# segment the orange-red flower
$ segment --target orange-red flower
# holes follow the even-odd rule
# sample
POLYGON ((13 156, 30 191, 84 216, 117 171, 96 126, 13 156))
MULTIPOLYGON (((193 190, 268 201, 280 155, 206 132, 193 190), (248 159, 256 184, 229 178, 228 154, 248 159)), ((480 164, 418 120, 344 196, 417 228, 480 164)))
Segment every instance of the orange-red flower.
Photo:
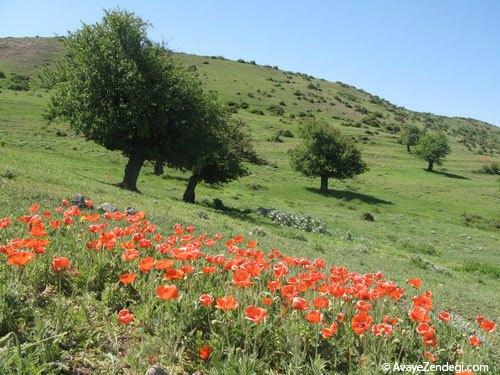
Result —
POLYGON ((224 311, 227 311, 235 309, 238 307, 238 303, 237 303, 235 298, 231 296, 223 296, 225 297, 220 297, 216 299, 216 308, 220 309, 224 311))
POLYGON ((247 319, 257 324, 264 320, 268 312, 264 309, 253 305, 248 307, 245 310, 245 314, 247 319))
POLYGON ((352 318, 351 323, 351 327, 356 334, 360 335, 366 332, 370 328, 372 321, 372 317, 366 313, 362 312, 357 314, 352 318))
POLYGON ((438 314, 438 318, 444 322, 447 323, 451 321, 452 317, 450 313, 445 311, 442 311, 438 314))
POLYGON ((2 228, 4 229, 10 226, 12 223, 11 219, 10 219, 6 217, 4 218, 0 218, 0 228, 2 228))
POLYGON ((8 265, 21 267, 26 265, 28 263, 34 258, 34 254, 32 252, 28 251, 20 251, 12 253, 8 256, 7 265, 8 263, 8 265))
POLYGON ((324 338, 327 339, 334 335, 337 331, 338 330, 338 326, 336 322, 333 322, 330 326, 322 329, 321 333, 324 338))
POLYGON ((203 345, 205 346, 200 347, 199 352, 199 358, 204 361, 208 360, 210 357, 212 353, 213 349, 208 345, 203 345))
POLYGON ((316 296, 318 297, 314 298, 313 303, 314 307, 318 309, 328 308, 329 304, 329 302, 328 298, 321 296, 316 296))
POLYGON ((411 286, 418 289, 419 288, 421 287, 423 283, 421 279, 419 278, 412 278, 407 280, 407 283, 411 286))
POLYGON ((480 323, 480 328, 487 332, 492 332, 496 330, 496 326, 497 326, 495 322, 491 320, 485 319, 483 319, 480 323))
POLYGON ((264 296, 266 297, 262 297, 261 302, 262 304, 267 306, 272 304, 273 302, 273 301, 272 297, 268 296, 264 296))
POLYGON ((292 308, 296 310, 304 310, 308 309, 309 306, 307 300, 301 297, 294 297, 292 300, 292 308))
POLYGON ((199 297, 199 301, 203 306, 207 307, 213 304, 214 300, 214 298, 209 294, 204 294, 199 297))
POLYGON ((136 280, 137 276, 135 273, 131 272, 127 273, 125 273, 121 275, 120 274, 119 280, 121 283, 126 284, 130 284, 134 282, 136 280))
POLYGON ((68 258, 64 257, 54 257, 52 261, 52 270, 55 272, 59 272, 69 268, 71 266, 71 262, 68 258))
POLYGON ((149 271, 154 267, 155 263, 155 259, 152 257, 146 257, 141 260, 138 265, 139 270, 144 273, 149 271))
POLYGON ((128 309, 123 309, 119 311, 117 317, 119 322, 125 325, 126 325, 133 321, 134 319, 134 315, 130 313, 128 309))
POLYGON ((311 323, 316 324, 321 322, 323 318, 323 314, 318 310, 312 310, 305 314, 305 319, 311 323))
POLYGON ((156 290, 156 294, 157 298, 164 300, 170 300, 178 298, 179 294, 178 288, 174 285, 159 285, 156 290))
POLYGON ((469 342, 471 346, 476 347, 480 346, 481 344, 481 340, 475 335, 473 335, 469 337, 469 342))
POLYGON ((376 336, 383 336, 381 335, 387 336, 391 335, 393 331, 393 326, 385 323, 381 323, 379 324, 374 324, 372 327, 372 333, 376 336))

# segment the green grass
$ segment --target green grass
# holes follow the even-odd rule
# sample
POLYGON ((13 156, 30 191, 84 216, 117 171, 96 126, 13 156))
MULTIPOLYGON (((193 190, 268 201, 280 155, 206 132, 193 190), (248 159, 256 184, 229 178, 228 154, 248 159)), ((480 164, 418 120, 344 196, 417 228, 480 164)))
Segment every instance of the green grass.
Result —
MULTIPOLYGON (((236 115, 245 122, 254 139, 256 151, 271 164, 263 166, 251 166, 251 175, 226 186, 215 188, 203 185, 197 189, 197 205, 188 205, 180 200, 188 176, 169 169, 161 179, 153 175, 151 165, 144 168, 139 179, 140 195, 115 188, 112 184, 120 180, 126 160, 117 153, 108 151, 73 134, 64 124, 46 125, 41 121, 41 111, 48 94, 40 91, 18 92, 2 89, 0 100, 0 216, 21 214, 31 201, 53 205, 61 198, 81 192, 99 203, 109 201, 122 208, 133 206, 149 211, 156 222, 165 228, 176 222, 193 224, 207 231, 223 230, 230 233, 257 233, 262 246, 282 248, 295 255, 322 256, 332 262, 361 272, 382 270, 390 278, 402 283, 411 276, 423 277, 426 286, 436 292, 436 303, 465 316, 472 316, 479 311, 491 315, 498 315, 500 283, 493 266, 499 262, 499 236, 495 225, 499 220, 499 178, 495 176, 474 173, 485 161, 497 160, 498 129, 478 121, 425 115, 371 102, 368 94, 344 85, 313 80, 323 91, 308 88, 310 81, 298 75, 253 65, 189 55, 179 55, 186 65, 195 65, 200 77, 210 89, 218 91, 224 101, 248 101, 250 110, 239 110, 236 115), (281 130, 289 130, 297 136, 298 121, 289 117, 309 110, 362 142, 361 146, 370 170, 352 181, 330 181, 331 192, 326 195, 318 193, 319 181, 305 178, 290 169, 286 152, 298 142, 297 138, 282 137, 283 143, 267 141, 281 130), (398 112, 421 126, 427 117, 449 130, 453 152, 436 174, 424 171, 425 164, 407 152, 397 141, 398 136, 382 128, 341 126, 349 119, 356 123, 365 116, 336 100, 334 96, 384 114, 384 124, 400 124, 395 120, 398 112), (332 235, 326 236, 278 226, 254 212, 259 206, 294 213, 306 213, 325 222, 332 235), (482 142, 489 154, 478 154, 482 146, 466 146, 454 132, 472 123, 484 136, 482 142), (478 228, 465 223, 463 214, 479 216, 491 224, 478 228), (267 108, 285 101, 285 116, 271 115, 267 108), (431 267, 416 267, 415 256, 446 270, 440 273, 431 267), (208 205, 215 198, 221 199, 227 210, 219 212, 208 205), (320 103, 298 100, 294 93, 297 89, 306 94, 320 103), (372 212, 376 218, 373 223, 361 219, 364 212, 372 212), (480 264, 485 271, 469 272, 470 264, 480 264), (263 110, 265 116, 249 113, 253 108, 263 110)), ((33 74, 41 63, 27 64, 25 59, 0 59, 0 69, 6 73, 33 74)))

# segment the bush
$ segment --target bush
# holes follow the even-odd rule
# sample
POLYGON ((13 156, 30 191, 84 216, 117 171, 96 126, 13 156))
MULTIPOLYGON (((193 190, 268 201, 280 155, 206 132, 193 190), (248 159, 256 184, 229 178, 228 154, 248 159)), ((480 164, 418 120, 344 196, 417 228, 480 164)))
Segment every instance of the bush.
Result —
POLYGON ((0 71, 0 79, 2 79, 6 78, 6 76, 4 72, 2 71, 0 71))
POLYGON ((491 162, 490 164, 483 165, 482 168, 477 171, 479 173, 494 175, 500 175, 500 166, 499 164, 495 162, 491 162))
POLYGON ((314 218, 307 214, 296 214, 280 211, 273 208, 267 208, 259 207, 256 214, 266 217, 270 218, 273 222, 281 226, 291 227, 303 230, 307 232, 319 233, 327 235, 332 235, 322 220, 314 218))
POLYGON ((288 129, 281 129, 276 133, 280 136, 286 137, 289 138, 294 138, 294 134, 288 129))
POLYGON ((28 91, 30 87, 29 82, 30 78, 27 76, 23 75, 19 75, 15 73, 12 73, 8 80, 7 87, 8 89, 16 91, 28 91))
POLYGON ((281 106, 277 105, 270 105, 268 108, 268 109, 272 114, 280 116, 284 115, 284 110, 281 106))

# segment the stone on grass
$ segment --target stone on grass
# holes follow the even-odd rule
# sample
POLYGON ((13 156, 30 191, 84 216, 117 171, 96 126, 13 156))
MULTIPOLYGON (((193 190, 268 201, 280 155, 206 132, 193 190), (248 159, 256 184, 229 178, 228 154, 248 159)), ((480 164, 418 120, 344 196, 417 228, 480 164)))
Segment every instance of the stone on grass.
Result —
POLYGON ((115 206, 110 203, 102 203, 98 208, 99 211, 104 212, 114 212, 118 211, 118 210, 115 206))

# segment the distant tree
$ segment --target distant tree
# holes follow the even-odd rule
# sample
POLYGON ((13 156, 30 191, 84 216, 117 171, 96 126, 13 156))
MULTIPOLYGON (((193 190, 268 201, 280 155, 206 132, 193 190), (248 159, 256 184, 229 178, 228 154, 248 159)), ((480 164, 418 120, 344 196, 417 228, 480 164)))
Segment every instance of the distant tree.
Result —
POLYGON ((434 163, 440 165, 441 165, 443 160, 451 151, 448 141, 446 137, 443 133, 429 133, 421 137, 414 150, 415 155, 420 158, 428 162, 427 171, 433 171, 433 167, 434 163))
POLYGON ((418 142, 420 138, 423 133, 418 126, 417 126, 413 124, 410 124, 406 125, 402 133, 401 138, 401 142, 405 145, 406 145, 407 152, 411 153, 411 151, 410 147, 416 145, 418 142))
POLYGON ((202 93, 203 98, 191 107, 191 121, 184 122, 177 130, 180 141, 167 147, 170 151, 166 161, 170 167, 191 172, 183 198, 184 202, 195 203, 195 190, 199 182, 204 182, 210 184, 221 184, 229 182, 243 176, 248 173, 243 163, 253 156, 253 150, 251 146, 249 137, 242 131, 241 124, 229 119, 227 109, 211 95, 206 93, 202 93))
POLYGON ((294 169, 308 177, 320 177, 321 181, 320 186, 320 190, 324 192, 328 191, 328 178, 340 179, 351 178, 366 171, 367 168, 361 157, 361 153, 353 141, 342 135, 340 131, 334 128, 327 123, 318 121, 312 119, 307 121, 302 125, 300 130, 302 139, 298 146, 290 151, 291 164, 294 169))
POLYGON ((137 180, 144 161, 156 159, 173 123, 181 121, 188 108, 182 108, 184 114, 174 105, 179 92, 183 90, 183 82, 190 82, 185 74, 179 74, 182 70, 180 64, 168 54, 162 46, 149 40, 146 32, 149 25, 140 18, 131 13, 122 11, 107 11, 101 22, 91 25, 85 25, 79 30, 61 39, 62 51, 57 58, 53 68, 42 74, 42 84, 54 88, 45 115, 48 120, 66 120, 75 130, 91 140, 108 149, 121 151, 128 159, 123 180, 118 186, 132 190, 137 190, 137 180))

